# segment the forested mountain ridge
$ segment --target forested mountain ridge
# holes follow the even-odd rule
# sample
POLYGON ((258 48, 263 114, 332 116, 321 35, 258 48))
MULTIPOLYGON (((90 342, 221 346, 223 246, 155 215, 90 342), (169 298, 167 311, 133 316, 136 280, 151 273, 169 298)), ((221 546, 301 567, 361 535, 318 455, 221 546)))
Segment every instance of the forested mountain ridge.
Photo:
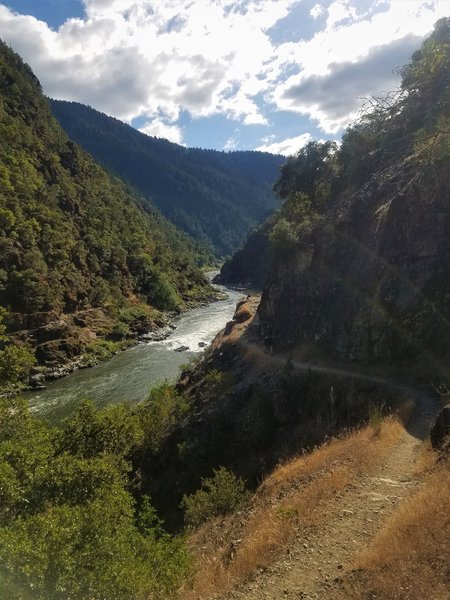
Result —
POLYGON ((115 119, 79 103, 51 100, 51 106, 54 114, 71 139, 75 140, 99 161, 118 175, 129 182, 145 196, 154 202, 164 215, 198 241, 208 244, 219 257, 229 254, 237 248, 251 229, 266 218, 280 204, 271 188, 279 174, 279 168, 284 162, 284 157, 255 151, 224 152, 184 147, 162 139, 150 137, 115 119))
POLYGON ((68 139, 52 114, 48 102, 41 92, 40 84, 27 65, 6 44, 0 43, 0 225, 0 305, 9 309, 11 328, 27 329, 47 323, 58 315, 98 307, 125 307, 130 299, 135 306, 139 301, 159 310, 175 310, 210 294, 210 289, 196 264, 202 258, 195 243, 163 218, 148 202, 144 202, 129 187, 97 165, 85 151, 68 139))

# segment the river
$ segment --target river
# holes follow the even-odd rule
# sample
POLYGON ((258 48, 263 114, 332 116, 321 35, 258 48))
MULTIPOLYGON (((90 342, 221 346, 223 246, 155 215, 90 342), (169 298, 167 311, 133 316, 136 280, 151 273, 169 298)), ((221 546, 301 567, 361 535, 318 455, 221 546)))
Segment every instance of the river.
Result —
POLYGON ((81 400, 88 398, 93 400, 98 407, 123 402, 134 404, 146 398, 150 389, 166 379, 174 380, 180 372, 180 367, 204 351, 198 343, 209 344, 215 336, 233 316, 237 302, 242 297, 242 293, 219 286, 215 286, 228 294, 227 300, 220 300, 182 314, 174 320, 175 329, 165 341, 141 343, 92 368, 79 370, 59 380, 48 383, 47 389, 25 393, 33 413, 48 420, 53 423, 57 423, 72 413, 81 400), (186 346, 190 349, 183 352, 173 351, 182 346, 186 346))

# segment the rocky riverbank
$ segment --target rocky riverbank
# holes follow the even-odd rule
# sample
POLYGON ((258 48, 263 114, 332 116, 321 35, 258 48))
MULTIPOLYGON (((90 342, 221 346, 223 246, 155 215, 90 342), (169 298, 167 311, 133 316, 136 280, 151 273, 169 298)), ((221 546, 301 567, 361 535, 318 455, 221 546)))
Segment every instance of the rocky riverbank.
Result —
MULTIPOLYGON (((161 313, 141 304, 130 308, 112 312, 111 307, 87 309, 70 314, 41 313, 33 315, 22 322, 17 314, 13 323, 19 327, 9 335, 16 343, 28 345, 35 354, 36 364, 30 372, 29 389, 44 389, 47 381, 59 379, 79 369, 92 367, 116 354, 141 342, 163 341, 176 329, 173 320, 180 312, 161 313)), ((199 302, 190 302, 183 312, 206 305, 224 298, 224 293, 216 289, 206 300, 199 302)))

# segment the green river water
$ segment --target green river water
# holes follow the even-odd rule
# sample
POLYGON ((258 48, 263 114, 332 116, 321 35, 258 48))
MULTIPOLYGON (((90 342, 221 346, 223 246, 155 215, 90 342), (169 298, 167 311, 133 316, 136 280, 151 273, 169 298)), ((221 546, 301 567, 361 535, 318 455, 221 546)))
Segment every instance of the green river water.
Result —
POLYGON ((48 383, 47 389, 25 393, 33 413, 54 423, 58 422, 70 414, 83 399, 90 397, 98 407, 121 402, 138 403, 147 397, 150 388, 166 379, 174 379, 180 373, 180 367, 202 351, 198 344, 203 342, 209 344, 215 336, 233 316, 236 304, 243 293, 217 286, 221 290, 226 291, 228 298, 188 312, 181 315, 173 322, 176 328, 165 341, 142 343, 116 355, 111 359, 92 368, 79 370, 59 380, 48 383), (182 352, 174 352, 181 346, 187 346, 189 350, 182 352))

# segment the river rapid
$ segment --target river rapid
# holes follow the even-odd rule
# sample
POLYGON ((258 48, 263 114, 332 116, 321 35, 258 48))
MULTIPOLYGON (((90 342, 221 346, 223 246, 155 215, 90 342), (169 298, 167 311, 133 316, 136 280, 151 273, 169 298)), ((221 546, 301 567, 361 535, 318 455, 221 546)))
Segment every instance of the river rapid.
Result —
POLYGON ((237 302, 242 297, 242 293, 222 286, 214 286, 227 293, 227 299, 214 302, 182 314, 173 321, 176 328, 165 341, 141 343, 92 368, 79 370, 59 380, 48 383, 47 389, 25 393, 33 414, 56 424, 69 415, 83 399, 90 398, 99 407, 123 402, 133 404, 138 403, 146 398, 151 388, 165 380, 173 380, 180 374, 180 367, 205 350, 199 344, 210 344, 215 336, 233 316, 237 302), (181 346, 186 346, 190 350, 175 352, 181 346))

